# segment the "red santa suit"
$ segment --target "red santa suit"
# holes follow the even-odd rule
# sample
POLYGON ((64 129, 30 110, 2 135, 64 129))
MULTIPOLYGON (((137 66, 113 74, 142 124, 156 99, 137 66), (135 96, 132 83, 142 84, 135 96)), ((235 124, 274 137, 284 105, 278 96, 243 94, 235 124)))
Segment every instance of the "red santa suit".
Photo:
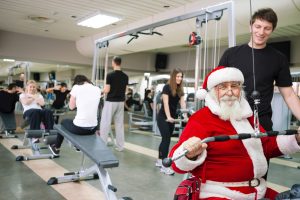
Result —
MULTIPOLYGON (((300 151, 300 148, 294 135, 289 136, 281 136, 273 137, 253 138, 242 140, 232 140, 221 142, 209 142, 207 149, 198 156, 196 160, 191 160, 184 156, 173 162, 172 167, 177 173, 185 173, 189 172, 201 179, 201 186, 199 199, 221 199, 252 200, 259 199, 265 197, 267 189, 266 182, 262 177, 266 174, 268 166, 267 159, 279 156, 285 154, 291 154, 300 151)), ((175 156, 182 155, 184 142, 191 137, 195 136, 201 139, 213 136, 224 135, 233 135, 241 133, 254 133, 253 124, 252 111, 247 101, 243 97, 240 102, 242 108, 241 119, 237 120, 230 119, 225 121, 219 118, 220 114, 220 106, 209 93, 205 98, 205 104, 206 106, 191 116, 178 142, 170 152, 170 157, 175 156)), ((261 126, 260 131, 265 132, 261 126)))

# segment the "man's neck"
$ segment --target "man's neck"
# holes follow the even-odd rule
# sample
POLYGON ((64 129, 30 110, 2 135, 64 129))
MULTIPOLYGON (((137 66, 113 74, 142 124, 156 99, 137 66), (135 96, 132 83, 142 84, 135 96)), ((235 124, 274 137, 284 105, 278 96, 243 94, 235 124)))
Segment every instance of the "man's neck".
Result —
POLYGON ((262 49, 266 47, 266 43, 265 43, 261 45, 257 45, 253 43, 252 43, 251 39, 248 44, 249 47, 256 49, 262 49))
POLYGON ((121 67, 119 66, 114 66, 114 70, 121 70, 121 67))

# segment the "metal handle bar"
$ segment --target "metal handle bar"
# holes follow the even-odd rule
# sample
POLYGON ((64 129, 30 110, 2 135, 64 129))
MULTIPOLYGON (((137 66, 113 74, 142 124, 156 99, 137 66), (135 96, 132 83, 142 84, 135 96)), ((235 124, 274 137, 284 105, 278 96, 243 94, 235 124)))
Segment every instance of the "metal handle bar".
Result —
MULTIPOLYGON (((284 131, 270 131, 263 133, 257 134, 245 133, 241 133, 234 135, 221 135, 212 137, 208 137, 202 140, 201 142, 204 143, 215 142, 233 140, 241 140, 251 138, 260 138, 269 136, 270 137, 280 135, 294 135, 298 133, 298 131, 296 130, 286 130, 284 131)), ((173 161, 175 161, 186 155, 189 151, 188 150, 184 150, 181 154, 175 157, 169 158, 164 158, 162 164, 166 167, 170 167, 173 161)))

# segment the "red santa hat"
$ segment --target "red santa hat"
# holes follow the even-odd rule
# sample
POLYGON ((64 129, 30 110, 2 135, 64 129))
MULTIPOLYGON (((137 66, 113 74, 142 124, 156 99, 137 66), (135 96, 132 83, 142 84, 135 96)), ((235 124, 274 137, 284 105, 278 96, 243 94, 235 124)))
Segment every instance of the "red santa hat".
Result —
POLYGON ((209 91, 214 87, 219 84, 224 82, 235 81, 241 82, 243 85, 244 81, 244 77, 242 73, 239 69, 232 67, 218 66, 209 73, 205 78, 201 89, 196 92, 196 98, 201 99, 199 100, 204 100, 208 91, 209 91))

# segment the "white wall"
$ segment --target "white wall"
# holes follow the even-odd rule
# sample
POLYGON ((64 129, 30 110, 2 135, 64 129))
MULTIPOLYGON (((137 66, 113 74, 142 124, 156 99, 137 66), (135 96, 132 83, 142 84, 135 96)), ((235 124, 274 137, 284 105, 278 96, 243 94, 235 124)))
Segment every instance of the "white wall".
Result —
POLYGON ((92 59, 87 57, 82 56, 77 50, 74 41, 60 40, 48 38, 34 36, 4 31, 0 30, 0 57, 6 57, 13 58, 17 60, 36 61, 36 62, 40 61, 51 62, 57 62, 70 64, 91 65, 92 63, 92 59))

